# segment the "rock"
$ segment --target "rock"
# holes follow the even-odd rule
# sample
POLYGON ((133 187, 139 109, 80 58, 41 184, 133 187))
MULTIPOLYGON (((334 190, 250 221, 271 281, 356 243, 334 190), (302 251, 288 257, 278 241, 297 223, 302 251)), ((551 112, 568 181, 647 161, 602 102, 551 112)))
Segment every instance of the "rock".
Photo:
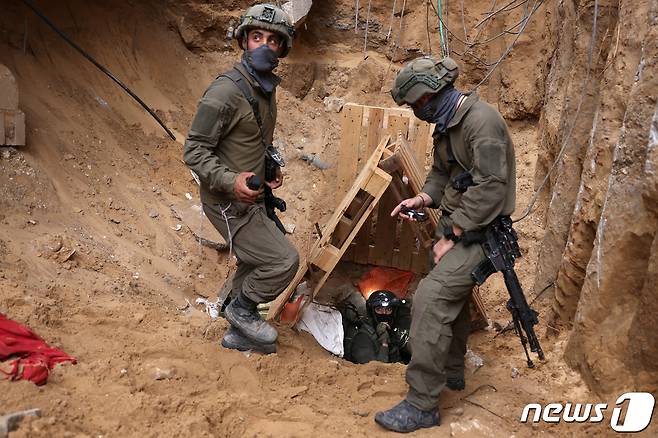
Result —
POLYGON ((464 409, 461 407, 457 407, 450 410, 448 411, 453 415, 458 416, 462 416, 464 413, 464 409))
POLYGON ((332 96, 328 96, 324 98, 323 102, 325 106, 325 111, 330 112, 336 112, 336 113, 340 112, 345 104, 345 99, 332 96))
POLYGON ((153 376, 155 380, 168 380, 172 379, 175 375, 175 370, 172 368, 165 368, 163 369, 156 367, 154 371, 153 376))
POLYGON ((63 155, 63 159, 66 161, 75 160, 75 156, 73 154, 67 153, 63 155))
POLYGON ((155 210, 150 210, 148 214, 150 218, 157 218, 159 215, 159 213, 155 210))
POLYGON ((484 360, 479 356, 469 349, 466 354, 465 358, 469 364, 476 368, 481 368, 484 364, 484 360))
POLYGON ((364 410, 354 409, 353 411, 352 409, 352 414, 361 417, 368 417, 370 412, 366 410, 364 410))
POLYGON ((40 417, 41 413, 40 409, 32 409, 5 415, 0 417, 0 438, 4 438, 7 437, 8 433, 15 430, 22 419, 28 416, 40 417))
POLYGON ((8 148, 2 148, 2 158, 7 160, 9 159, 16 153, 16 149, 15 149, 11 147, 6 147, 8 148))
POLYGON ((289 234, 293 234, 296 227, 297 226, 293 223, 284 223, 284 227, 287 233, 289 234))
POLYGON ((450 436, 453 437, 492 437, 500 435, 495 433, 492 429, 484 425, 477 419, 470 418, 459 422, 454 422, 450 423, 450 436))
POLYGON ((520 373, 518 369, 514 367, 514 368, 511 369, 511 377, 514 378, 518 377, 520 373))

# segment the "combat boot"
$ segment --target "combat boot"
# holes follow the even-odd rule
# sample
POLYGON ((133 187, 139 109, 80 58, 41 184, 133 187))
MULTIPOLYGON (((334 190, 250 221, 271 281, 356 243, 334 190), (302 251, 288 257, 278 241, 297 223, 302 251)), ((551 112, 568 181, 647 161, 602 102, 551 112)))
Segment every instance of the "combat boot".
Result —
POLYGON ((221 344, 224 348, 233 349, 240 351, 254 351, 265 354, 271 354, 276 352, 276 343, 266 344, 257 343, 244 336, 239 330, 230 325, 221 342, 221 344))
POLYGON ((456 391, 460 391, 465 389, 465 381, 464 377, 450 376, 446 378, 446 386, 450 389, 456 391))
POLYGON ((229 323, 240 331, 241 334, 253 341, 262 344, 271 344, 275 342, 278 336, 277 330, 263 319, 257 311, 257 304, 240 293, 236 299, 232 300, 225 310, 225 316, 229 323))
POLYGON ((417 408, 404 400, 389 410, 385 411, 377 412, 374 417, 376 422, 381 426, 389 430, 402 433, 412 432, 419 429, 432 427, 440 424, 438 408, 428 411, 424 411, 417 408))

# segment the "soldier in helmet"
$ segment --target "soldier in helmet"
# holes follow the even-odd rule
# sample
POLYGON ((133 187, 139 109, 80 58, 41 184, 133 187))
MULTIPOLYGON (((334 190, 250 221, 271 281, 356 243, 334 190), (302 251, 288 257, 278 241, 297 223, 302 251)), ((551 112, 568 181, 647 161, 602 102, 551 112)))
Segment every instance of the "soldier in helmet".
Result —
POLYGON ((276 352, 277 330, 262 319, 257 310, 257 304, 270 301, 278 296, 292 279, 298 267, 298 253, 265 209, 264 196, 282 185, 283 175, 280 168, 284 163, 272 145, 276 116, 276 88, 280 80, 273 72, 281 58, 285 57, 291 49, 294 30, 289 16, 276 6, 265 3, 248 8, 236 32, 236 38, 243 51, 242 57, 232 70, 217 77, 206 90, 199 103, 184 148, 184 162, 198 175, 200 182, 200 195, 205 214, 229 244, 237 259, 237 270, 233 278, 231 295, 233 299, 224 311, 230 326, 222 341, 223 347, 240 350, 253 350, 265 353, 276 352))
POLYGON ((403 313, 405 303, 396 297, 391 291, 380 290, 372 293, 366 301, 366 314, 360 315, 356 312, 344 312, 345 338, 344 337, 345 359, 358 364, 363 364, 372 361, 378 361, 387 363, 402 362, 407 362, 409 356, 406 346, 408 338, 408 320, 403 313))
POLYGON ((433 164, 420 194, 413 198, 403 200, 390 214, 409 220, 414 220, 401 212, 402 205, 416 210, 427 207, 441 209, 441 219, 436 231, 437 241, 433 248, 434 268, 419 284, 414 296, 410 337, 412 357, 405 374, 409 389, 405 400, 389 410, 376 413, 375 421, 387 429, 399 432, 407 432, 439 424, 438 397, 445 386, 456 389, 464 389, 464 357, 469 329, 469 301, 474 283, 470 273, 485 257, 479 238, 488 225, 498 217, 511 215, 515 207, 515 160, 514 149, 505 121, 496 109, 480 100, 475 93, 464 93, 452 86, 458 75, 457 64, 450 57, 439 60, 424 56, 411 62, 398 73, 391 95, 398 105, 408 104, 419 119, 435 124, 433 164))

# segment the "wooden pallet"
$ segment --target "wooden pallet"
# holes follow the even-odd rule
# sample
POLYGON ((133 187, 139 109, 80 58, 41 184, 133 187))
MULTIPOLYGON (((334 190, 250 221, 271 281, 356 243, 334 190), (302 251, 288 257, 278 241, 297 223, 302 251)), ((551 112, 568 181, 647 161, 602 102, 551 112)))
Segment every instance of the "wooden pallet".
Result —
MULTIPOLYGON (((338 179, 336 194, 336 203, 340 202, 366 158, 370 155, 383 136, 389 135, 396 140, 400 134, 407 142, 410 152, 419 166, 420 172, 424 171, 432 150, 432 143, 430 133, 430 125, 415 118, 412 111, 402 108, 385 108, 352 104, 346 104, 342 111, 342 134, 339 152, 338 179)), ((429 256, 427 251, 418 245, 414 238, 415 232, 409 223, 390 216, 390 211, 397 205, 396 187, 390 186, 375 209, 371 218, 367 220, 344 256, 343 260, 366 264, 385 266, 422 273, 429 272, 429 256)))
MULTIPOLYGON (((323 228, 321 234, 311 250, 307 259, 301 263, 295 277, 286 289, 271 305, 268 315, 268 319, 272 319, 278 316, 294 292, 297 286, 307 275, 311 277, 311 300, 315 297, 347 250, 355 237, 388 187, 392 179, 390 175, 378 167, 383 151, 388 144, 390 137, 386 136, 375 149, 357 177, 352 186, 342 200, 327 223, 323 228)), ((294 325, 301 314, 300 310, 292 324, 294 325)))

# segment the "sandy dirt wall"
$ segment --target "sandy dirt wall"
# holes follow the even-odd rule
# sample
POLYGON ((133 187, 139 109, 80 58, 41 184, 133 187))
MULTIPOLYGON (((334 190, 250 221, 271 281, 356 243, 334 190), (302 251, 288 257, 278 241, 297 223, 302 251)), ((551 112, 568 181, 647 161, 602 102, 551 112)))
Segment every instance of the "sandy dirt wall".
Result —
POLYGON ((564 2, 559 9, 564 18, 557 56, 547 84, 550 103, 544 109, 540 125, 543 144, 537 175, 540 181, 564 145, 564 154, 551 178, 546 215, 546 232, 539 259, 535 290, 555 280, 554 313, 549 332, 574 325, 566 354, 569 363, 582 372, 590 386, 600 394, 611 395, 628 390, 656 391, 656 359, 658 344, 644 335, 655 326, 656 296, 655 236, 657 225, 655 188, 655 121, 657 80, 655 60, 656 2, 622 2, 598 2, 596 43, 592 50, 592 70, 590 75, 583 69, 589 56, 593 23, 594 3, 564 2), (580 114, 574 117, 582 95, 580 114), (574 69, 572 60, 581 58, 574 69))

